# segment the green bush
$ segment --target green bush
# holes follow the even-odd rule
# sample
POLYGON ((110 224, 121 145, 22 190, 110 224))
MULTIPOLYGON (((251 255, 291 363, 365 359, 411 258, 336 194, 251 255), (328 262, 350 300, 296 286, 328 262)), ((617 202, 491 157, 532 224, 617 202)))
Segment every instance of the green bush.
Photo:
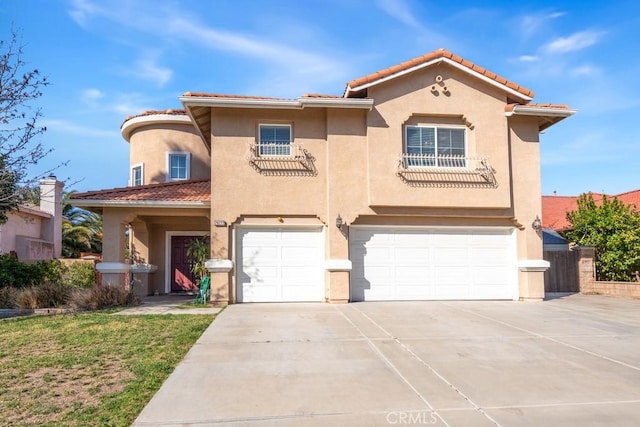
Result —
POLYGON ((60 283, 61 281, 63 268, 60 262, 56 260, 48 261, 40 261, 33 263, 25 263, 20 261, 15 257, 8 254, 0 254, 0 287, 8 287, 23 288, 38 285, 45 283, 60 283))
POLYGON ((93 264, 84 262, 74 262, 63 267, 62 278, 61 276, 62 283, 65 287, 77 289, 83 289, 91 287, 96 284, 95 275, 95 269, 93 264))

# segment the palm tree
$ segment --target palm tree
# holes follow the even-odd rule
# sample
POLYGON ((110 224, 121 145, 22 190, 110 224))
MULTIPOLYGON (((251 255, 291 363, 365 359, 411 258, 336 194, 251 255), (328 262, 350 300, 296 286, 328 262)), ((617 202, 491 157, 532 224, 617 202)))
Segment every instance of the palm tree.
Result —
POLYGON ((76 207, 71 204, 70 197, 75 191, 67 192, 63 195, 63 215, 65 219, 62 226, 62 255, 66 258, 75 258, 79 257, 81 252, 102 253, 102 216, 98 214, 76 207))

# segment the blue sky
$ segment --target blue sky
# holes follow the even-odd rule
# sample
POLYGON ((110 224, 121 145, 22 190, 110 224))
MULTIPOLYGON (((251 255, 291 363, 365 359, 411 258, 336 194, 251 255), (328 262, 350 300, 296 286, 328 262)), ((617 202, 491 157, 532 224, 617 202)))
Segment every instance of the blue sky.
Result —
POLYGON ((412 0, 180 0, 1 0, 0 7, 1 39, 8 40, 11 26, 21 30, 26 60, 52 81, 39 101, 44 117, 41 123, 48 128, 41 142, 55 150, 38 169, 70 160, 56 175, 73 183, 70 189, 83 191, 128 185, 128 145, 118 132, 124 117, 150 109, 182 108, 177 97, 188 91, 257 95, 295 98, 305 93, 325 93, 341 95, 348 81, 442 47, 536 92, 534 101, 568 104, 579 112, 546 131, 541 137, 543 194, 573 195, 588 191, 618 193, 640 188, 640 144, 637 137, 640 77, 640 3, 629 1, 484 2, 468 1, 451 2, 412 0))

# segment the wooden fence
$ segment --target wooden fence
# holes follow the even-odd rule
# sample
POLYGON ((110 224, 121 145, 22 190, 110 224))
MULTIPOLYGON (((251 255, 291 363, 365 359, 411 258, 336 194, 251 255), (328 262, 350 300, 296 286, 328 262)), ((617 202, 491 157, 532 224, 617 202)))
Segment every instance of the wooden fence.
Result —
POLYGON ((577 251, 544 251, 543 256, 544 260, 550 261, 551 266, 544 274, 545 292, 580 292, 579 274, 578 263, 580 253, 577 251))

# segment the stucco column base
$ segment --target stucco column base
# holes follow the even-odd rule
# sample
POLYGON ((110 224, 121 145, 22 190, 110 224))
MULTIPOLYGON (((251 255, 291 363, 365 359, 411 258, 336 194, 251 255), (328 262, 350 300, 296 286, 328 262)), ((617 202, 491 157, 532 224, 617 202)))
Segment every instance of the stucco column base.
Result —
POLYGON ((545 296, 544 281, 544 273, 550 266, 549 262, 544 260, 524 260, 519 262, 519 278, 520 282, 519 297, 519 301, 543 301, 545 296))
POLYGON ((349 283, 350 271, 327 271, 328 281, 328 289, 326 301, 335 304, 343 304, 348 303, 350 298, 349 283))
POLYGON ((210 285, 211 293, 210 302, 215 306, 227 306, 230 302, 229 288, 230 278, 230 273, 226 272, 210 272, 210 285))

